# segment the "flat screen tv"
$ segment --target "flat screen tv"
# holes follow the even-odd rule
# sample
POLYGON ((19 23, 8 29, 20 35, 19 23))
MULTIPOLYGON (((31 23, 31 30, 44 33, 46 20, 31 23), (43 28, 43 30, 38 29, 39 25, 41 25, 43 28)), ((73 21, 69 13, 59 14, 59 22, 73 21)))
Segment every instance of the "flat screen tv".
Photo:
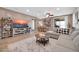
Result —
POLYGON ((28 27, 28 24, 13 24, 13 28, 24 28, 28 27))

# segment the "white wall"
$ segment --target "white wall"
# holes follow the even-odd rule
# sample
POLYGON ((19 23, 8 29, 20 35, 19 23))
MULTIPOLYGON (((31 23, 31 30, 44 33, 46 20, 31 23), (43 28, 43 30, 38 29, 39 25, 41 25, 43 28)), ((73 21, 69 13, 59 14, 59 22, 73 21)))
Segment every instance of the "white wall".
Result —
POLYGON ((75 27, 75 29, 78 21, 77 15, 78 17, 78 12, 76 8, 73 12, 73 27, 75 27))
POLYGON ((31 29, 34 30, 35 30, 35 23, 34 22, 36 21, 32 20, 30 24, 31 24, 31 29))
POLYGON ((64 17, 65 21, 65 28, 67 28, 68 22, 68 16, 66 16, 64 17))
MULTIPOLYGON (((76 29, 79 29, 79 23, 77 19, 76 25, 76 29)), ((78 7, 77 9, 78 13, 77 14, 78 16, 77 16, 79 20, 79 9, 78 7)))

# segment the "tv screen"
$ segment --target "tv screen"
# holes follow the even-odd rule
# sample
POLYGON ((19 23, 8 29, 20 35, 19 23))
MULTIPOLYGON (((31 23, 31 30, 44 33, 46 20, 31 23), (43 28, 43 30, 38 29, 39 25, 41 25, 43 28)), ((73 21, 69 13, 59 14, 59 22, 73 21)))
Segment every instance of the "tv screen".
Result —
POLYGON ((26 24, 13 24, 13 28, 25 28, 29 26, 26 24))

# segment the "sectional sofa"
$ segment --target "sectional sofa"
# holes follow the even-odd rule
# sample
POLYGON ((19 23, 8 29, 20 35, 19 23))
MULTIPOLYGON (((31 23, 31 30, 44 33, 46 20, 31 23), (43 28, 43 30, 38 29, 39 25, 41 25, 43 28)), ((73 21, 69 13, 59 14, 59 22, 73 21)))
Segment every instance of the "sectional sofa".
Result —
POLYGON ((59 40, 58 38, 57 45, 58 45, 68 48, 75 51, 79 51, 79 30, 77 30, 73 31, 70 35, 60 35, 59 40))

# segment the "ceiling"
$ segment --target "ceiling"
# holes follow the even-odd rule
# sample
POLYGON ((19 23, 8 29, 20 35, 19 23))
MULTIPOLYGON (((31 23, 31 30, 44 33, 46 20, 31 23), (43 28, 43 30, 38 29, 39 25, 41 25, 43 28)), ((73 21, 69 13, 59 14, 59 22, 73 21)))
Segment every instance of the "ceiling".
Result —
POLYGON ((49 12, 55 16, 64 15, 70 14, 74 12, 72 11, 76 8, 72 7, 6 7, 4 8, 8 9, 22 13, 34 16, 40 18, 46 17, 46 13, 49 12))

